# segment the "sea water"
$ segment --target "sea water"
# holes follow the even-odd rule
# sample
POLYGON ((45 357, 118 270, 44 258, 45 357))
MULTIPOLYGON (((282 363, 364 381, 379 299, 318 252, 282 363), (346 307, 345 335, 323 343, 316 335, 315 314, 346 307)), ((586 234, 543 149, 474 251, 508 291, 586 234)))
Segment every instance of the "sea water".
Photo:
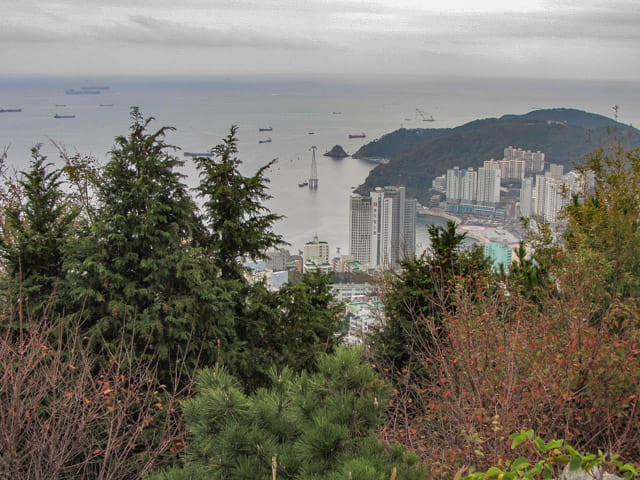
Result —
MULTIPOLYGON (((155 117, 148 130, 153 131, 165 125, 176 129, 167 133, 166 141, 182 149, 175 152, 186 162, 183 169, 188 186, 197 186, 198 178, 192 160, 182 152, 207 152, 227 135, 231 125, 238 125, 239 157, 244 175, 249 175, 273 159, 278 159, 268 172, 270 200, 266 204, 271 211, 286 216, 274 226, 295 252, 316 235, 330 243, 332 256, 339 247, 342 253, 348 253, 348 228, 349 198, 353 188, 362 183, 375 164, 349 157, 337 160, 322 156, 336 144, 352 154, 362 145, 398 128, 433 128, 454 127, 479 118, 498 117, 504 114, 522 114, 535 109, 561 107, 576 108, 613 117, 616 104, 620 122, 637 125, 640 121, 640 83, 602 82, 560 80, 388 77, 340 78, 137 78, 0 77, 0 108, 22 108, 22 113, 0 113, 0 152, 6 148, 8 165, 18 171, 28 166, 30 148, 37 143, 43 143, 42 151, 53 161, 57 161, 57 152, 51 141, 71 152, 92 155, 101 163, 106 162, 116 136, 128 134, 130 106, 139 106, 144 116, 155 117), (316 146, 318 191, 297 185, 310 177, 312 146, 316 146), (65 90, 93 86, 110 86, 98 95, 66 95, 65 90), (55 119, 54 114, 72 115, 76 118, 55 119), (365 133, 366 138, 348 139, 349 135, 365 133), (423 117, 434 117, 434 122, 423 122, 423 117), (259 132, 261 127, 272 131, 259 132)), ((425 222, 420 221, 417 238, 423 243, 425 222)))

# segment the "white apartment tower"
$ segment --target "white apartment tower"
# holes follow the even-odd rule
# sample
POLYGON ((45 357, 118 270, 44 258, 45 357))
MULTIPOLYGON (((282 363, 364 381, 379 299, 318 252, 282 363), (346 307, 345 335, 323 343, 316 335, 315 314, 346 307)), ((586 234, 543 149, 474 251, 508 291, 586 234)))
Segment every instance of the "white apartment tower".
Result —
POLYGON ((364 264, 369 264, 371 256, 370 250, 372 229, 371 218, 371 198, 354 195, 350 197, 349 247, 349 254, 353 257, 355 261, 364 264))
POLYGON ((520 160, 524 161, 526 174, 536 174, 544 171, 544 164, 545 154, 539 151, 535 152, 528 150, 526 151, 520 148, 515 148, 511 146, 504 149, 504 160, 520 160))
POLYGON ((471 202, 475 201, 476 197, 477 173, 471 168, 459 169, 457 166, 452 169, 447 170, 447 177, 446 194, 448 202, 455 202, 460 201, 467 202, 471 202))
POLYGON ((454 202, 460 200, 460 181, 459 183, 460 172, 459 167, 455 167, 447 170, 446 177, 446 197, 448 202, 454 202))
POLYGON ((563 181, 555 180, 548 171, 546 175, 537 175, 536 178, 534 206, 532 214, 542 217, 549 222, 554 223, 558 220, 558 214, 566 205, 566 201, 563 190, 563 181))
POLYGON ((559 214, 566 205, 566 200, 563 191, 563 183, 553 178, 547 177, 545 192, 545 198, 543 215, 546 220, 551 223, 555 223, 559 218, 559 214))
POLYGON ((467 168, 460 171, 460 200, 463 202, 472 202, 476 200, 477 182, 477 172, 471 168, 467 168))
POLYGON ((500 202, 500 188, 501 170, 498 168, 493 168, 479 167, 477 174, 477 202, 484 204, 494 204, 500 202))
POLYGON ((555 179, 561 181, 563 180, 564 170, 564 169, 563 165, 551 163, 549 166, 549 171, 551 176, 555 179))
POLYGON ((406 192, 404 187, 379 187, 367 197, 355 195, 350 198, 350 233, 349 237, 350 253, 358 263, 391 268, 396 268, 400 260, 414 256, 415 248, 416 199, 406 199, 406 192))
POLYGON ((533 216, 533 204, 535 200, 534 195, 533 178, 529 177, 525 177, 522 182, 520 193, 520 216, 527 218, 533 216))

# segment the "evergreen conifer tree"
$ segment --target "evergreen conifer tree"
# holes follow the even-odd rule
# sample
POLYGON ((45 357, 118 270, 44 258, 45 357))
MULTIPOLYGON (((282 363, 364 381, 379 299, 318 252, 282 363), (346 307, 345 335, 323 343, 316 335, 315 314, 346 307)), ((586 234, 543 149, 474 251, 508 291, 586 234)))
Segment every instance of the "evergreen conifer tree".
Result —
MULTIPOLYGON (((165 143, 164 135, 171 128, 164 127, 152 133, 146 132, 153 118, 145 119, 136 107, 131 111, 132 123, 129 137, 118 137, 109 162, 105 166, 97 192, 99 203, 91 233, 85 246, 86 255, 77 269, 75 295, 84 304, 88 323, 93 323, 94 338, 105 348, 120 340, 123 328, 135 344, 138 352, 157 355, 163 380, 169 383, 176 365, 183 364, 190 370, 202 363, 212 364, 220 353, 218 339, 233 338, 234 330, 230 316, 228 287, 217 283, 215 269, 194 240, 203 231, 196 214, 196 207, 176 169, 183 163, 171 153, 172 147, 165 143)), ((223 349, 233 341, 223 341, 223 349)))
POLYGON ((205 244, 209 253, 215 260, 224 278, 242 278, 242 268, 238 263, 238 257, 261 258, 268 249, 284 243, 281 236, 272 231, 273 224, 282 217, 269 211, 262 203, 270 198, 267 192, 268 179, 264 176, 268 169, 274 164, 275 160, 262 167, 251 177, 244 177, 239 170, 241 162, 235 155, 237 151, 237 126, 232 126, 229 134, 221 144, 211 149, 216 158, 200 157, 195 159, 200 174, 200 183, 197 189, 199 194, 204 200, 204 219, 210 233, 205 244))
POLYGON ((416 454, 405 454, 401 448, 388 449, 373 436, 383 417, 389 389, 362 360, 360 351, 341 348, 333 355, 320 355, 316 374, 295 375, 289 368, 271 371, 271 387, 247 396, 238 381, 220 367, 201 372, 196 396, 184 403, 185 419, 191 436, 184 467, 156 475, 155 480, 242 479, 301 479, 320 479, 385 480, 391 477, 393 468, 397 468, 397 479, 422 479, 424 473, 416 463, 416 454))
POLYGON ((304 275, 300 284, 288 283, 277 292, 270 292, 263 283, 256 283, 242 288, 236 298, 236 330, 238 346, 233 356, 225 360, 225 365, 240 380, 249 392, 269 383, 269 372, 271 368, 287 366, 297 373, 305 369, 312 372, 315 368, 317 354, 331 352, 340 341, 339 333, 343 326, 342 307, 333 303, 329 276, 316 273, 304 275))
POLYGON ((54 293, 65 278, 65 257, 68 243, 72 241, 71 231, 77 211, 71 208, 61 187, 60 173, 40 152, 40 144, 31 149, 32 158, 29 170, 21 172, 18 182, 14 187, 18 189, 16 201, 9 205, 5 205, 4 220, 0 234, 0 257, 4 263, 3 290, 7 298, 20 299, 29 316, 38 317, 55 301, 60 307, 64 304, 59 297, 55 298, 54 293))
POLYGON ((384 365, 395 371, 408 367, 411 361, 417 359, 414 353, 424 349, 425 343, 429 344, 431 335, 426 326, 424 320, 429 319, 434 321, 440 335, 446 335, 446 326, 441 323, 442 312, 454 309, 451 295, 460 280, 471 281, 483 281, 491 276, 490 264, 480 247, 462 248, 461 246, 466 234, 457 234, 455 222, 449 221, 446 227, 431 225, 429 231, 431 242, 431 252, 423 253, 420 257, 402 262, 403 269, 397 273, 393 273, 383 292, 385 319, 370 337, 373 355, 384 365))

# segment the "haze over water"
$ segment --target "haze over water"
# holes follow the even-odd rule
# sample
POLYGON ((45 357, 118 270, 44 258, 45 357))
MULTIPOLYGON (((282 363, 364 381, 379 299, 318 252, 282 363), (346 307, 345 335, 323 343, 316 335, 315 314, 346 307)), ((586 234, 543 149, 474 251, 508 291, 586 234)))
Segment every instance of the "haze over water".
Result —
MULTIPOLYGON (((275 227, 296 250, 315 235, 330 242, 333 255, 338 247, 347 254, 349 197, 352 189, 363 181, 374 164, 350 158, 335 160, 321 155, 337 144, 352 154, 362 145, 398 128, 431 128, 454 127, 475 119, 525 113, 534 109, 559 107, 576 108, 613 117, 612 105, 618 105, 620 122, 640 125, 640 83, 576 81, 393 77, 359 78, 236 78, 186 79, 85 78, 0 77, 0 108, 22 108, 22 113, 0 113, 0 148, 8 147, 8 163, 17 169, 27 168, 30 148, 37 143, 44 143, 43 151, 55 162, 58 157, 49 139, 65 146, 69 151, 92 155, 104 163, 117 135, 128 134, 130 105, 139 106, 144 116, 155 116, 151 131, 166 125, 176 127, 167 137, 168 142, 190 152, 206 152, 227 135, 232 124, 239 125, 239 157, 243 162, 243 172, 249 175, 275 157, 278 161, 269 173, 271 199, 268 204, 271 211, 287 216, 275 227), (317 145, 318 192, 298 187, 298 183, 309 178, 312 145, 317 145), (65 95, 65 89, 109 85, 100 95, 65 95), (416 109, 435 118, 436 122, 423 122, 416 109), (348 134, 366 133, 365 139, 348 139, 348 134), (77 116, 69 119, 53 119, 56 114, 77 116), (258 131, 271 126, 272 132, 258 131), (270 137, 271 143, 258 143, 270 137)), ((178 153, 185 161, 186 182, 191 186, 197 185, 197 176, 192 161, 178 153)))

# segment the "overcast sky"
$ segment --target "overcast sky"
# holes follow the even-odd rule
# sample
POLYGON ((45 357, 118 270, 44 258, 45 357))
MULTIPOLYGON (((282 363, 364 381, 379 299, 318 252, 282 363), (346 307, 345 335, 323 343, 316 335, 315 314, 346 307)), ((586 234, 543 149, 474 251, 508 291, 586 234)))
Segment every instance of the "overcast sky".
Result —
POLYGON ((640 77, 640 0, 213 0, 0 0, 0 72, 12 74, 156 75, 311 74, 373 74, 377 73, 548 77, 636 80, 640 77))

